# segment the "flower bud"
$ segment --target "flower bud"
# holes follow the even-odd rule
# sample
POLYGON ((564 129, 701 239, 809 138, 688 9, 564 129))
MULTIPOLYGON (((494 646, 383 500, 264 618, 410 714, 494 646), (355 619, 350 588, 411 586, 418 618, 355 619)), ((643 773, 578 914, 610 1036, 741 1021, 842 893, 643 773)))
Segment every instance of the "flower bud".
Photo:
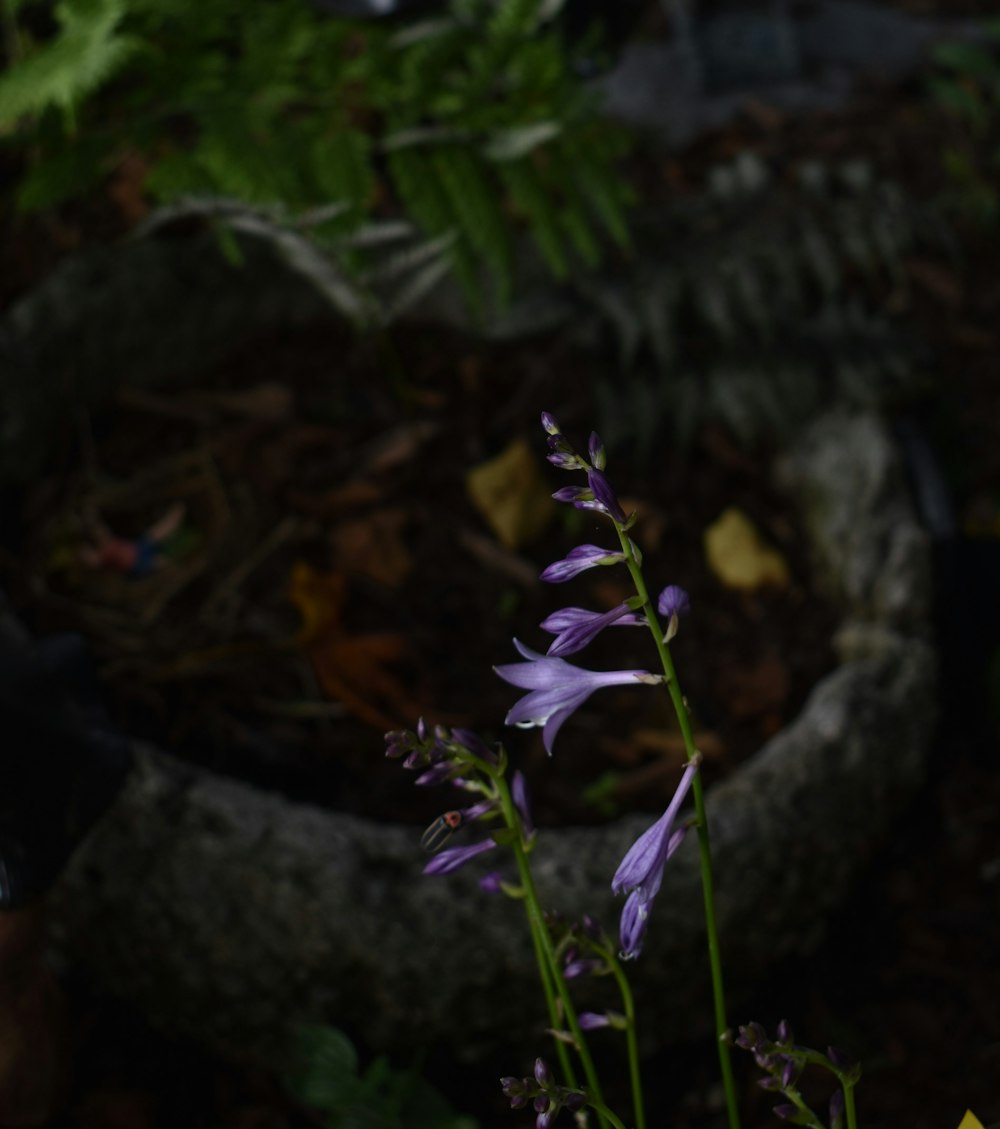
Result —
POLYGON ((536 1059, 534 1067, 534 1076, 539 1085, 543 1087, 551 1086, 553 1082, 553 1076, 550 1068, 546 1062, 540 1057, 536 1059))

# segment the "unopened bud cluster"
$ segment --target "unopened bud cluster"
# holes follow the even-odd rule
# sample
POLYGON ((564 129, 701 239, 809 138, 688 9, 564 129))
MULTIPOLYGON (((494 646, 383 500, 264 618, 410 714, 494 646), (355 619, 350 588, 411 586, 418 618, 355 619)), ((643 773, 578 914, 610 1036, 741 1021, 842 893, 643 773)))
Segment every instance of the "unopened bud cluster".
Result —
POLYGON ((507 1077, 500 1078, 502 1091, 510 1101, 511 1109, 533 1108, 536 1114, 535 1123, 536 1129, 549 1129, 559 1112, 564 1109, 571 1113, 576 1113, 588 1103, 584 1091, 561 1086, 555 1083, 551 1069, 543 1059, 539 1058, 535 1062, 534 1075, 525 1078, 507 1077))
POLYGON ((829 1046, 826 1054, 795 1044, 793 1032, 787 1022, 783 1020, 777 1026, 775 1039, 771 1039, 761 1024, 753 1022, 741 1027, 734 1041, 737 1046, 752 1053, 757 1064, 766 1075, 758 1083, 762 1089, 782 1094, 786 1100, 773 1108, 775 1115, 791 1124, 807 1126, 817 1129, 844 1129, 845 1095, 860 1079, 860 1066, 838 1049, 829 1046), (828 1119, 826 1123, 807 1105, 798 1088, 798 1082, 806 1066, 816 1066, 828 1071, 836 1077, 841 1087, 830 1097, 828 1119))

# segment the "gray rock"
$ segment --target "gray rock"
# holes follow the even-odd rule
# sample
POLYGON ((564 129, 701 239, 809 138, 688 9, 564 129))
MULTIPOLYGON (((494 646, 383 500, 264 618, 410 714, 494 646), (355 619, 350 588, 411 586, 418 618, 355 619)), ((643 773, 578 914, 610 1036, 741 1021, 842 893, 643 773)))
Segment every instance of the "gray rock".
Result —
MULTIPOLYGON (((519 904, 481 892, 470 869, 442 879, 420 876, 419 830, 318 810, 180 766, 150 750, 139 750, 138 765, 119 800, 73 861, 52 902, 54 953, 106 991, 129 997, 166 1030, 193 1036, 227 1052, 274 1061, 297 1022, 320 1019, 344 1025, 381 1050, 441 1042, 469 1057, 495 1045, 542 1047, 543 1018, 527 931, 519 904)), ((743 1021, 738 1000, 766 970, 793 954, 809 952, 923 776, 935 715, 936 661, 927 637, 927 543, 911 513, 891 441, 880 424, 868 416, 822 418, 787 454, 780 473, 804 500, 818 561, 845 602, 845 661, 813 691, 799 717, 708 796, 721 934, 734 1022, 743 1021)), ((643 1033, 647 1052, 708 1027, 708 984, 695 844, 689 839, 671 862, 642 956, 631 969, 646 1020, 643 1033)), ((614 930, 619 907, 609 892, 609 879, 626 848, 651 820, 633 816, 601 828, 542 831, 534 859, 545 904, 575 917, 589 911, 614 930)))

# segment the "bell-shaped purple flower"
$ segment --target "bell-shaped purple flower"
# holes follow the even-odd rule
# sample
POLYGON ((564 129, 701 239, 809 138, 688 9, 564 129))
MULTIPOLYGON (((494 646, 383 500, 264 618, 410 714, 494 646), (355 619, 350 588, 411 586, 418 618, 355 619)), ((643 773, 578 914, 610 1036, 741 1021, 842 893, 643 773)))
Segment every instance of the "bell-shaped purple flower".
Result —
POLYGON ((555 612, 540 624, 542 629, 557 636, 546 653, 552 658, 575 653, 583 649, 607 626, 642 626, 646 622, 644 617, 634 612, 625 602, 603 614, 579 608, 568 608, 555 612))
POLYGON ((686 767, 675 793, 663 815, 637 839, 624 857, 612 880, 612 889, 615 894, 629 893, 622 913, 620 931, 623 957, 628 959, 639 955, 646 928, 649 910, 660 888, 666 863, 679 846, 685 834, 685 828, 674 828, 677 814, 693 782, 701 759, 696 757, 686 767))
POLYGON ((583 572, 594 567, 615 564, 624 561, 625 557, 622 552, 609 550, 594 545, 586 544, 575 547, 569 551, 565 559, 555 562, 542 571, 540 578, 546 582, 557 583, 568 581, 583 572))
POLYGON ((441 875, 450 874, 460 869, 472 859, 496 847, 496 843, 491 837, 469 845, 445 849, 436 854, 423 869, 423 874, 441 875))
POLYGON ((497 674, 508 683, 531 691, 515 704, 505 717, 506 724, 522 727, 542 726, 545 748, 550 754, 556 734, 567 718, 596 690, 607 686, 628 684, 639 681, 652 684, 662 682, 662 677, 643 670, 626 670, 597 672, 577 667, 559 658, 545 657, 514 639, 515 647, 527 661, 494 667, 497 674))

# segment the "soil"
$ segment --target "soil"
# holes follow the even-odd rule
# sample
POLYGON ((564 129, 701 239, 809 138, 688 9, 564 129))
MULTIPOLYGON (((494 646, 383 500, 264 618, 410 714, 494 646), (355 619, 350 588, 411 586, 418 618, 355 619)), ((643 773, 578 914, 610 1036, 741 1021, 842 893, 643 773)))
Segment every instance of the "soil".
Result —
MULTIPOLYGON (((308 801, 419 824, 436 814, 435 803, 381 757, 381 732, 424 716, 502 735, 499 723, 514 697, 490 668, 513 659, 512 636, 544 650, 539 621, 559 606, 612 607, 626 595, 609 569, 559 588, 539 583, 537 573, 575 544, 607 537, 594 523, 565 509, 537 535, 504 547, 468 495, 467 474, 522 437, 541 464, 540 409, 553 410, 570 436, 584 442, 595 415, 589 392, 604 359, 579 353, 560 335, 500 348, 442 332, 402 334, 388 347, 321 324, 294 335, 255 341, 204 380, 177 383, 163 396, 124 393, 105 415, 80 421, 61 461, 24 497, 17 536, 0 561, 0 580, 34 631, 81 630, 92 642, 116 724, 186 758, 308 801), (185 507, 162 566, 139 579, 86 561, 104 522, 112 535, 133 542, 178 504, 185 507)), ((962 578, 940 596, 946 716, 928 782, 811 962, 778 970, 740 1014, 771 1026, 787 1015, 803 1042, 844 1044, 866 1064, 858 1103, 865 1128, 953 1129, 968 1105, 987 1123, 1000 1120, 1000 966, 1000 783, 996 769, 997 727, 988 710, 986 669, 997 648, 997 605, 980 606, 962 578)), ((667 451, 655 468, 629 466, 627 452, 612 452, 608 470, 622 497, 635 504, 652 587, 679 582, 693 599, 674 651, 712 777, 725 773, 796 713, 809 687, 833 664, 827 640, 837 615, 812 589, 794 509, 768 485, 769 451, 741 449, 719 428, 706 428, 686 456, 667 451), (742 593, 727 588, 705 568, 701 541, 705 528, 729 505, 741 508, 790 565, 791 584, 742 593)), ((1000 533, 1000 344, 994 234, 960 226, 961 259, 912 266, 913 318, 933 346, 935 381, 906 410, 922 422, 949 477, 961 536, 941 544, 941 577, 990 574, 1000 533)), ((71 983, 78 1050, 74 1095, 58 1126, 296 1126, 319 1123, 290 1101, 277 1080, 152 1033, 130 1009, 71 983)), ((658 811, 675 783, 681 752, 662 713, 611 692, 568 722, 555 757, 546 758, 536 733, 503 735, 535 784, 539 824, 602 820, 627 807, 658 811)), ((932 193, 942 186, 934 161, 946 128, 915 89, 866 91, 844 114, 792 119, 756 114, 668 163, 662 182, 696 184, 709 161, 748 145, 767 155, 865 154, 916 192, 932 193)), ((655 1124, 704 1129, 721 1124, 711 1055, 680 1047, 653 1099, 655 1124)), ((486 1128, 523 1123, 494 1096, 496 1076, 531 1064, 490 1062, 460 1078, 433 1056, 423 1067, 486 1128)), ((648 664, 640 634, 620 631, 580 657, 584 665, 648 664)), ((749 1129, 776 1123, 747 1063, 739 1064, 749 1129)), ((542 480, 552 489, 568 480, 542 463, 542 480)))

